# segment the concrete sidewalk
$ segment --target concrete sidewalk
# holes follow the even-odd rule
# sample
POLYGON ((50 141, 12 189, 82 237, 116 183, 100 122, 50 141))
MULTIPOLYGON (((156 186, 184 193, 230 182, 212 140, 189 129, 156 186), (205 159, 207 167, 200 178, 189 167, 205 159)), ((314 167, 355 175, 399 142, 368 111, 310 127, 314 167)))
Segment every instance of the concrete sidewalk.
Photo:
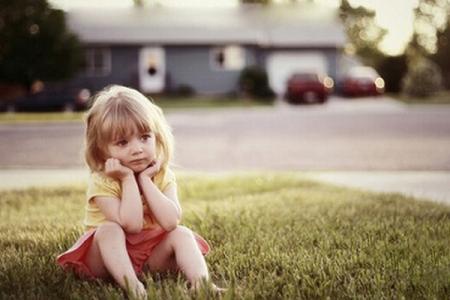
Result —
MULTIPOLYGON (((298 172, 309 178, 323 182, 346 187, 357 188, 378 192, 394 192, 418 198, 423 198, 450 205, 450 172, 408 171, 383 172, 377 171, 346 171, 318 172, 312 171, 310 172, 298 172)), ((46 187, 77 184, 86 184, 88 177, 88 170, 80 168, 76 169, 18 169, 0 170, 0 190, 14 189, 18 189, 30 187, 46 187)), ((219 174, 216 172, 206 172, 203 174, 219 174)), ((233 174, 230 172, 220 172, 220 174, 233 174)))
POLYGON ((308 176, 315 180, 336 185, 373 191, 378 192, 390 192, 399 193, 417 198, 426 199, 450 205, 450 172, 441 171, 395 171, 391 172, 369 171, 333 171, 331 172, 307 172, 308 176))

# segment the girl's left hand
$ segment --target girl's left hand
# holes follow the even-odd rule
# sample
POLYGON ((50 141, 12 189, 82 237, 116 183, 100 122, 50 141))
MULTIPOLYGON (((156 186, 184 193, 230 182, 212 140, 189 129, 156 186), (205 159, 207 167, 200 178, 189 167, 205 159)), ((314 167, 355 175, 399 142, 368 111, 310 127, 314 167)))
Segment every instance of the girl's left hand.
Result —
POLYGON ((156 160, 138 175, 141 176, 145 176, 151 179, 159 172, 161 167, 161 163, 159 159, 156 160))

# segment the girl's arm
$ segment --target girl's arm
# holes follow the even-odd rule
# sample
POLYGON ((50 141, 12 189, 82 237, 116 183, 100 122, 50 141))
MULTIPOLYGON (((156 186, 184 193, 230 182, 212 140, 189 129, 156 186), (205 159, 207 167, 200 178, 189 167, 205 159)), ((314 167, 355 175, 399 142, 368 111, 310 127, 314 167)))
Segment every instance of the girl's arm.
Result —
POLYGON ((107 220, 118 223, 126 232, 133 233, 137 233, 141 231, 143 226, 143 208, 139 191, 139 188, 132 170, 129 169, 121 165, 119 161, 115 159, 109 159, 105 165, 105 174, 111 177, 120 180, 122 189, 122 196, 121 200, 110 197, 95 197, 94 200, 102 212, 105 216, 107 220))
POLYGON ((161 192, 151 179, 159 169, 159 164, 150 167, 138 175, 138 182, 147 203, 157 221, 165 231, 170 231, 176 228, 181 217, 181 208, 178 201, 176 184, 170 184, 164 191, 164 193, 161 192))

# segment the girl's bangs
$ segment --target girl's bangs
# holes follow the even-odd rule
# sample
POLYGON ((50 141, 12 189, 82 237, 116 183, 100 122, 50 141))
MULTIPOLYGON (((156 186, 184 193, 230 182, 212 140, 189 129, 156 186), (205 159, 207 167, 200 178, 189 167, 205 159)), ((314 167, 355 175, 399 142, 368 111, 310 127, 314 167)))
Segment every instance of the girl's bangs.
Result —
POLYGON ((118 109, 111 112, 106 117, 103 123, 102 129, 103 135, 108 142, 117 140, 124 137, 128 137, 136 133, 144 133, 153 131, 149 122, 149 118, 144 111, 135 110, 131 109, 124 109, 122 106, 122 109, 118 109))

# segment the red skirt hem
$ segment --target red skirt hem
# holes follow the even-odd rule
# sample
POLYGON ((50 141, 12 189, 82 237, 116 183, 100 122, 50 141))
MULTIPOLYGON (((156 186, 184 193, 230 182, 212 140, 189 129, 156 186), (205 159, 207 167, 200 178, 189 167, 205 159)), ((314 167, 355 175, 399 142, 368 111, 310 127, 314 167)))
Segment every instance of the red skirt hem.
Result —
MULTIPOLYGON (((126 234, 126 247, 134 269, 136 274, 140 274, 145 263, 151 255, 153 248, 166 238, 168 232, 162 229, 155 229, 151 230, 144 230, 136 234, 126 234)), ((96 229, 94 228, 84 233, 75 243, 72 247, 57 257, 57 263, 65 270, 72 270, 81 277, 96 278, 86 263, 85 259, 93 240, 96 229)), ((208 243, 200 236, 194 233, 195 238, 202 254, 206 255, 210 250, 208 243)))

